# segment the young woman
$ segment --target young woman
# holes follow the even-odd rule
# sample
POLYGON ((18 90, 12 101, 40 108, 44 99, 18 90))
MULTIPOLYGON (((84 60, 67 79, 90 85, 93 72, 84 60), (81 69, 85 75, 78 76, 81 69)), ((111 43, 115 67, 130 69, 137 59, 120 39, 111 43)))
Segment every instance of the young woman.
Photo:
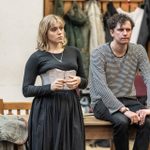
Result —
POLYGON ((82 61, 79 49, 72 47, 66 46, 67 42, 65 36, 64 27, 65 23, 64 23, 63 19, 58 16, 54 15, 48 15, 42 19, 39 25, 38 37, 37 44, 37 51, 32 54, 28 60, 26 64, 23 83, 23 93, 25 97, 34 97, 30 114, 29 123, 29 132, 28 145, 30 150, 85 150, 84 139, 84 128, 81 109, 79 99, 77 92, 77 88, 84 88, 87 86, 87 82, 83 68, 82 61), (42 82, 41 86, 36 86, 35 83, 37 76, 40 76, 42 82))

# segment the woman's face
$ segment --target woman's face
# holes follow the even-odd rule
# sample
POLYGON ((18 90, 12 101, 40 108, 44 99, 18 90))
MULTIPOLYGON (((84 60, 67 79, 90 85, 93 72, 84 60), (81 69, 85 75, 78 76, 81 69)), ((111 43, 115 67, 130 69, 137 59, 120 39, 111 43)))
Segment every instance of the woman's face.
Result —
POLYGON ((55 44, 64 43, 64 27, 62 26, 63 25, 58 22, 56 22, 54 26, 53 24, 53 27, 49 28, 48 33, 47 31, 48 40, 49 42, 55 44))

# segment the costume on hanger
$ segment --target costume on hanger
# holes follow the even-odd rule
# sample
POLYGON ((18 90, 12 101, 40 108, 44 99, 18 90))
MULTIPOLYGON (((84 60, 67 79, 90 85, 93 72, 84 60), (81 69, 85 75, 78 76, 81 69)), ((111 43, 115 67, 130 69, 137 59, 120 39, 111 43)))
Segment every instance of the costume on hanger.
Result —
POLYGON ((109 18, 115 14, 118 13, 112 2, 113 1, 109 2, 108 2, 107 6, 107 10, 104 15, 103 18, 104 26, 105 34, 105 38, 106 42, 108 42, 112 41, 112 37, 111 37, 109 29, 107 23, 108 18, 109 18))
POLYGON ((150 31, 150 1, 148 0, 144 0, 144 3, 145 7, 144 8, 146 14, 147 12, 148 19, 147 17, 148 27, 150 31))
POLYGON ((80 6, 78 5, 76 1, 74 1, 71 9, 65 14, 64 18, 66 25, 65 23, 65 28, 66 34, 68 41, 67 45, 71 46, 75 46, 79 48, 80 48, 82 57, 83 57, 83 62, 84 68, 86 75, 87 76, 88 76, 89 64, 89 42, 90 26, 88 18, 85 12, 81 10, 80 6))
POLYGON ((81 27, 85 24, 87 20, 87 16, 85 14, 78 5, 77 2, 74 1, 71 9, 65 14, 64 18, 66 25, 65 23, 65 28, 66 34, 68 41, 68 45, 71 46, 75 46, 79 48, 83 48, 83 37, 81 33, 82 33, 81 31, 81 27))
POLYGON ((149 0, 145 0, 144 3, 144 9, 143 7, 144 11, 143 19, 142 21, 139 35, 138 40, 137 44, 138 43, 141 44, 145 47, 147 47, 148 42, 150 39, 150 2, 149 0))
POLYGON ((105 43, 105 34, 103 26, 102 13, 101 14, 98 4, 99 3, 95 0, 90 0, 85 3, 85 11, 87 11, 88 16, 90 23, 91 28, 90 29, 90 42, 89 49, 90 53, 91 53, 93 49, 97 47, 99 45, 105 43))
MULTIPOLYGON (((35 97, 32 104, 32 108, 30 113, 29 124, 29 136, 28 143, 31 150, 85 150, 85 145, 84 128, 82 112, 80 104, 79 96, 77 94, 76 90, 70 90, 64 87, 62 90, 52 91, 50 86, 52 81, 57 78, 62 77, 66 78, 70 74, 75 74, 81 77, 81 82, 78 88, 85 88, 87 84, 87 79, 86 81, 80 53, 77 48, 66 46, 63 52, 62 61, 59 61, 53 57, 51 53, 44 51, 39 50, 32 54, 27 62, 25 72, 23 84, 23 92, 25 96, 30 97, 34 96, 35 97), (37 75, 42 78, 42 86, 34 86, 37 75)), ((61 58, 57 56, 62 56, 62 54, 58 53, 60 54, 55 54, 55 57, 61 58)))
POLYGON ((58 15, 59 16, 63 16, 64 15, 64 11, 63 0, 55 0, 54 3, 54 14, 58 15))

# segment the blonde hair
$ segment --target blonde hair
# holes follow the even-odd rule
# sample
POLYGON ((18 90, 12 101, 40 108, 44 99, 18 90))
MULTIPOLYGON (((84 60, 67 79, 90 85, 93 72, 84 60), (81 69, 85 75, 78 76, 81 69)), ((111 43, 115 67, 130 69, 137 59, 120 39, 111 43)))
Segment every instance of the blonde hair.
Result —
MULTIPOLYGON (((39 26, 37 41, 37 49, 48 51, 49 47, 48 42, 48 38, 47 33, 49 29, 55 25, 55 23, 60 23, 60 24, 64 29, 65 24, 64 20, 59 16, 58 16, 51 14, 52 15, 48 15, 43 18, 40 23, 39 26)), ((65 35, 64 42, 62 43, 63 45, 63 47, 67 44, 67 40, 65 34, 64 37, 65 35)))

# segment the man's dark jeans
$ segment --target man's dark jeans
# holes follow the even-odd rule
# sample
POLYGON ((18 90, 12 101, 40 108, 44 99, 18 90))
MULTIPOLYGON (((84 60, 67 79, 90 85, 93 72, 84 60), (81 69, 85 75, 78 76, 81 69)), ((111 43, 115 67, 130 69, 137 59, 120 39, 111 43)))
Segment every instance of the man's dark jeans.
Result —
MULTIPOLYGON (((129 150, 129 133, 130 119, 120 112, 119 111, 112 114, 109 113, 109 111, 101 100, 99 100, 99 101, 95 106, 93 111, 96 118, 110 121, 111 122, 112 122, 114 132, 113 133, 114 141, 116 150, 129 150)), ((146 117, 145 124, 141 126, 137 124, 133 124, 133 125, 137 130, 137 132, 134 145, 133 150, 148 150, 148 148, 150 137, 150 116, 146 117)), ((140 109, 146 107, 139 102, 135 100, 126 98, 120 98, 119 100, 127 107, 132 111, 135 112, 140 109)))

